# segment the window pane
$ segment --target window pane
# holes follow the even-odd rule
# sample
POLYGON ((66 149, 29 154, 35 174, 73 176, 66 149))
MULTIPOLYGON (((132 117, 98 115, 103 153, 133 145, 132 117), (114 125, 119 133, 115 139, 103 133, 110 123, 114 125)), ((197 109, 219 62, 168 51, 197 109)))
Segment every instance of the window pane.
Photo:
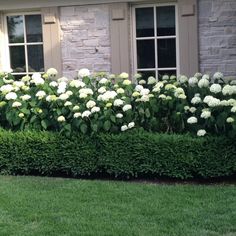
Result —
POLYGON ((163 71, 158 71, 158 77, 160 81, 164 75, 173 76, 171 75, 176 75, 176 71, 174 70, 167 70, 163 71))
POLYGON ((11 46, 9 47, 10 53, 10 57, 11 67, 13 70, 13 72, 26 72, 26 69, 25 64, 26 66, 25 59, 25 53, 24 46, 11 46))
POLYGON ((43 46, 41 45, 32 45, 27 47, 28 49, 28 58, 29 68, 29 72, 42 72, 44 71, 44 67, 43 50, 43 46))
POLYGON ((9 43, 24 43, 24 37, 23 20, 23 16, 7 16, 7 25, 8 31, 9 43))
POLYGON ((155 71, 138 71, 138 73, 142 75, 142 79, 146 80, 151 76, 156 77, 156 75, 155 71))
POLYGON ((136 8, 136 31, 137 37, 147 37, 154 36, 154 8, 152 7, 150 8, 136 8))
POLYGON ((158 47, 158 67, 161 68, 176 67, 176 40, 174 39, 160 39, 157 41, 158 47))
POLYGON ((138 40, 137 43, 137 56, 138 68, 155 68, 155 45, 154 40, 138 40))
POLYGON ((26 24, 26 28, 27 42, 42 42, 42 28, 41 15, 26 15, 25 18, 26 24))
POLYGON ((157 7, 157 34, 158 36, 162 36, 175 35, 175 7, 173 6, 170 6, 166 7, 157 7))

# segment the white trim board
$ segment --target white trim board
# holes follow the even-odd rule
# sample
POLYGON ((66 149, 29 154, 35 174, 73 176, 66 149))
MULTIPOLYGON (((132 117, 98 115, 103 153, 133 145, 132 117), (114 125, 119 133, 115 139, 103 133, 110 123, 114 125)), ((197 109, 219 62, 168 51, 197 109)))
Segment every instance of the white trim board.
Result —
MULTIPOLYGON (((135 2, 140 3, 140 2, 145 3, 149 3, 154 1, 146 0, 96 0, 47 0, 43 0, 39 1, 33 0, 0 0, 0 11, 5 11, 19 9, 31 9, 45 7, 63 6, 84 5, 98 4, 115 3, 120 3, 124 2, 135 3, 135 2)), ((178 0, 158 0, 154 2, 156 3, 171 2, 175 2, 178 0)))

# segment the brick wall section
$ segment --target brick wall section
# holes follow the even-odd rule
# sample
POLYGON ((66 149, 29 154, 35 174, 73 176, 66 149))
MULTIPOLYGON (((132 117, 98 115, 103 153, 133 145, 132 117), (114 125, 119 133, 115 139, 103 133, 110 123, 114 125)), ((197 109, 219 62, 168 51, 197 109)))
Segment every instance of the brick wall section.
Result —
POLYGON ((199 50, 200 68, 201 72, 208 73, 212 73, 216 71, 220 71, 223 72, 225 76, 236 76, 236 0, 199 0, 198 10, 199 14, 199 50))
POLYGON ((109 5, 89 5, 87 6, 61 7, 60 12, 61 36, 62 53, 63 75, 72 79, 76 75, 75 71, 82 68, 87 68, 96 72, 100 71, 111 72, 111 55, 110 36, 109 13, 109 5))

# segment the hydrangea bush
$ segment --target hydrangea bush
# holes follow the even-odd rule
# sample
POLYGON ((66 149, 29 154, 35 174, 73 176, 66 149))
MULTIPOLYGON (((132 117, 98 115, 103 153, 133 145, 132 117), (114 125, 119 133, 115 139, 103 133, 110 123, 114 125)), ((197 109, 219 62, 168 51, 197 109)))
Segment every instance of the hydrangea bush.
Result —
POLYGON ((65 77, 59 78, 55 69, 51 68, 43 75, 36 73, 31 76, 25 76, 19 81, 15 81, 13 76, 9 73, 0 73, 0 125, 6 129, 17 130, 49 130, 58 131, 69 136, 73 133, 91 134, 101 132, 109 132, 113 133, 122 132, 135 128, 141 128, 150 131, 176 133, 192 132, 199 136, 204 136, 208 134, 226 134, 230 136, 236 136, 236 81, 225 82, 222 74, 218 72, 212 77, 198 73, 190 78, 182 75, 177 78, 173 76, 163 76, 162 80, 158 81, 153 77, 149 77, 147 81, 138 74, 131 79, 127 73, 123 73, 118 76, 103 73, 91 74, 89 70, 83 69, 78 72, 78 77, 73 80, 69 80, 65 77))

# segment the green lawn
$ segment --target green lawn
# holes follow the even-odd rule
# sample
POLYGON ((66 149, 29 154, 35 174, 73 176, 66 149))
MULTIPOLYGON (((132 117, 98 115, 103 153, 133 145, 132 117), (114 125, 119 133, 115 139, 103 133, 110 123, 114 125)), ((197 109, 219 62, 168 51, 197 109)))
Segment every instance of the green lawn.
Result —
POLYGON ((0 235, 22 236, 35 235, 41 236, 80 235, 116 235, 125 236, 132 235, 136 236, 140 235, 169 236, 232 236, 236 235, 236 187, 232 185, 225 186, 161 185, 128 183, 122 182, 110 182, 77 180, 53 178, 19 177, 2 177, 0 179, 0 235))

